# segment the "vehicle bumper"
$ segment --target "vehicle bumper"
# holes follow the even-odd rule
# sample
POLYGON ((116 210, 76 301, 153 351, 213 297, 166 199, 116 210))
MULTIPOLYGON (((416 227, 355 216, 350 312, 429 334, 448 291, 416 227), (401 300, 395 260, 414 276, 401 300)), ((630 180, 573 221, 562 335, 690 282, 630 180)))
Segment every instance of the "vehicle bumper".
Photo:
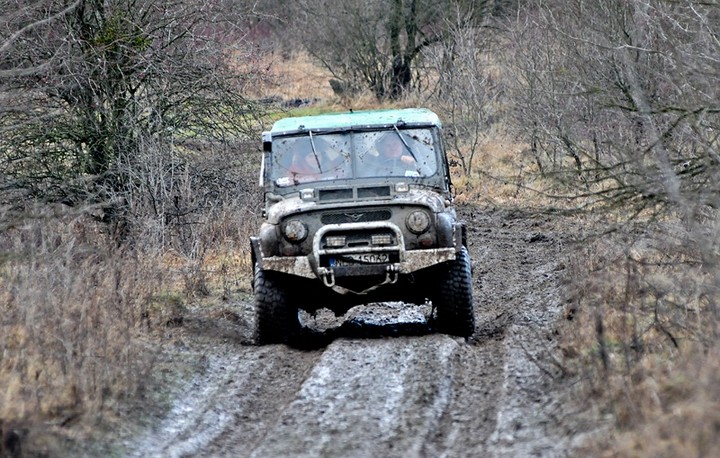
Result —
POLYGON ((259 260, 262 269, 280 272, 308 278, 321 278, 331 272, 337 277, 358 276, 383 274, 387 272, 395 272, 399 274, 408 274, 428 267, 455 259, 456 251, 454 247, 445 248, 405 251, 403 261, 389 264, 346 266, 328 268, 320 267, 314 270, 309 256, 266 257, 259 260))

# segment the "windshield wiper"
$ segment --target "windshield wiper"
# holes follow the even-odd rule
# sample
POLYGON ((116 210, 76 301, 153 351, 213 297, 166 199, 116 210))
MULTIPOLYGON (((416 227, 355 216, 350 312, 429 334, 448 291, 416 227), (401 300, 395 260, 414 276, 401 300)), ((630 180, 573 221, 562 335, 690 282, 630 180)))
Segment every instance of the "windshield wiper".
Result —
POLYGON ((311 129, 309 132, 308 130, 312 151, 315 159, 320 173, 324 173, 321 166, 317 152, 314 142, 313 137, 311 129))
POLYGON ((402 135, 397 126, 397 124, 396 123, 393 127, 398 136, 402 142, 405 148, 411 155, 414 161, 417 163, 417 158, 414 153, 413 151, 408 144, 405 139, 402 135))

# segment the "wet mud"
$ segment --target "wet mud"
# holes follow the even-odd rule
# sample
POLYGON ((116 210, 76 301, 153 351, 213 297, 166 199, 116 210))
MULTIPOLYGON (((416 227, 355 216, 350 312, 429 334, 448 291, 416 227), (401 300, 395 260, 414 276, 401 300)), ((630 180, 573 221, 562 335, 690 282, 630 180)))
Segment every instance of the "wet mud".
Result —
POLYGON ((359 457, 570 456, 578 436, 565 403, 568 380, 557 363, 559 356, 555 345, 556 325, 562 318, 562 284, 568 235, 554 219, 469 207, 461 210, 469 225, 469 247, 473 261, 477 332, 469 341, 436 333, 429 318, 431 306, 404 307, 400 304, 376 304, 354 308, 343 319, 322 312, 302 317, 307 329, 293 345, 256 346, 251 344, 252 308, 246 300, 231 305, 236 320, 187 318, 177 347, 196 360, 197 367, 175 387, 163 411, 152 414, 141 431, 124 440, 114 450, 128 456, 222 456, 235 457, 330 456, 359 457))

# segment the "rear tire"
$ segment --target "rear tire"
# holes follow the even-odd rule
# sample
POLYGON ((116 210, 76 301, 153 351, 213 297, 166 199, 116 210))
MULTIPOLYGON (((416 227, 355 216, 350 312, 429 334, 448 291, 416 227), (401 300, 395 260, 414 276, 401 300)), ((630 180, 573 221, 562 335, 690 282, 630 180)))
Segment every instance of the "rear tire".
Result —
POLYGON ((256 340, 258 344, 286 343, 298 333, 301 327, 298 315, 298 308, 290 305, 287 286, 283 284, 281 275, 276 272, 265 271, 256 266, 253 285, 255 298, 254 302, 256 314, 256 340))
POLYGON ((475 319, 472 288, 472 269, 470 257, 467 248, 463 247, 456 255, 456 260, 450 262, 442 275, 436 294, 431 298, 436 312, 435 322, 438 330, 443 333, 469 338, 475 332, 475 319))

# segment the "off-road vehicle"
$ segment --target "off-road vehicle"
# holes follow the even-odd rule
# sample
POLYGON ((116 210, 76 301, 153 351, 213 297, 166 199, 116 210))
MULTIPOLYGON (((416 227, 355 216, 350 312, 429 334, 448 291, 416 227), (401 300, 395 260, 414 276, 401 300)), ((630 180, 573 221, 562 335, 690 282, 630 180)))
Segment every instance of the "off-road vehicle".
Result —
POLYGON ((299 308, 311 313, 325 306, 340 316, 352 307, 363 303, 397 301, 412 304, 432 303, 434 314, 431 322, 440 332, 467 337, 474 332, 471 262, 466 245, 466 230, 452 206, 450 174, 441 136, 441 124, 436 114, 426 109, 400 109, 356 112, 287 118, 276 121, 270 131, 263 133, 263 155, 260 181, 264 189, 264 221, 257 236, 251 238, 258 343, 285 342, 300 331, 299 308))

